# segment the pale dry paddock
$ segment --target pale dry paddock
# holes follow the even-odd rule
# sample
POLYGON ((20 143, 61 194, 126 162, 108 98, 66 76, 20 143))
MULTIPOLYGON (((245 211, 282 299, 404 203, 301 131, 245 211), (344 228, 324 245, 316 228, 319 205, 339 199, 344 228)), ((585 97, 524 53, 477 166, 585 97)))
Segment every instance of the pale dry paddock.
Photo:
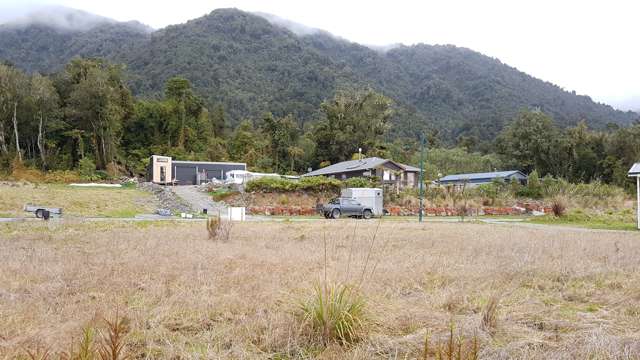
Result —
POLYGON ((157 203, 152 194, 135 189, 125 188, 74 187, 62 184, 43 184, 23 182, 0 182, 0 217, 33 217, 33 214, 28 214, 23 211, 23 205, 30 204, 51 207, 61 207, 66 216, 132 217, 137 214, 154 212, 157 203))
POLYGON ((82 328, 118 311, 131 319, 130 349, 137 358, 186 359, 215 358, 420 358, 426 333, 434 344, 444 339, 450 323, 455 323, 455 333, 470 338, 475 334, 482 344, 480 358, 581 359, 637 359, 640 355, 640 234, 634 233, 527 228, 495 225, 382 222, 373 241, 377 221, 343 220, 301 223, 244 223, 234 225, 229 243, 208 240, 205 224, 126 224, 84 223, 73 224, 39 223, 0 225, 0 359, 8 359, 37 344, 56 350, 64 349, 73 337, 78 337, 82 328), (325 276, 325 248, 328 281, 345 281, 362 287, 371 321, 362 340, 351 347, 324 346, 310 338, 297 316, 299 304, 325 276), (492 298, 499 300, 496 313, 488 304, 492 298))

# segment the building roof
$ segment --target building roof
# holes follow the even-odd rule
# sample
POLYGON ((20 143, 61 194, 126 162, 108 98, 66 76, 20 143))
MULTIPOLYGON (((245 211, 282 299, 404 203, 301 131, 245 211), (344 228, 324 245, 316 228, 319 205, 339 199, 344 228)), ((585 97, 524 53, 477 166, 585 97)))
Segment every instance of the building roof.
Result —
POLYGON ((398 163, 405 171, 412 172, 420 172, 420 168, 419 168, 409 165, 398 163))
POLYGON ((634 163, 633 165, 628 172, 628 176, 640 176, 640 163, 634 163))
POLYGON ((180 160, 172 160, 172 163, 177 164, 193 164, 198 165, 196 164, 211 165, 241 165, 246 167, 246 163, 234 162, 216 162, 200 161, 180 160))
POLYGON ((338 163, 319 169, 315 170, 303 175, 304 176, 317 176, 326 175, 349 172, 356 171, 362 171, 372 169, 385 163, 391 160, 388 160, 376 157, 371 157, 358 160, 354 160, 346 161, 338 163))
POLYGON ((485 179, 504 178, 509 177, 515 174, 519 174, 526 178, 526 175, 521 172, 517 170, 511 170, 509 171, 488 172, 482 173, 474 173, 460 174, 448 175, 439 179, 440 182, 468 181, 478 180, 485 179))

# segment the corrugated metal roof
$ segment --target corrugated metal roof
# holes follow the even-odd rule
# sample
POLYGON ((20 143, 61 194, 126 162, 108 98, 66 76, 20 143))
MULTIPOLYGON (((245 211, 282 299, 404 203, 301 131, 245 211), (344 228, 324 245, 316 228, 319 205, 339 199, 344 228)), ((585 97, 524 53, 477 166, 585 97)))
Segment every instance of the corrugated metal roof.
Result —
POLYGON ((414 172, 420 172, 420 168, 409 165, 403 164, 398 163, 399 165, 405 169, 405 171, 414 172))
POLYGON ((525 177, 527 176, 517 170, 513 170, 509 171, 488 172, 482 173, 476 173, 460 174, 448 175, 439 179, 440 182, 455 181, 460 181, 469 180, 467 181, 483 179, 503 178, 511 176, 518 173, 525 177))
POLYGON ((372 169, 376 167, 389 161, 389 160, 384 159, 376 157, 372 157, 359 160, 354 160, 346 161, 338 163, 319 169, 313 171, 303 175, 304 176, 317 176, 334 174, 355 171, 365 170, 372 169))
POLYGON ((633 165, 628 172, 628 176, 636 176, 640 175, 640 163, 634 163, 633 165))

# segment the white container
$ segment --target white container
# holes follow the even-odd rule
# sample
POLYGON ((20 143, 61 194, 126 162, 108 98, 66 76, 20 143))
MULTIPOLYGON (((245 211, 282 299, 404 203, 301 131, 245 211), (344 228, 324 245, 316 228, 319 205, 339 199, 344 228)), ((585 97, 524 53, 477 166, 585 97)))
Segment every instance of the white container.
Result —
POLYGON ((347 188, 341 190, 341 197, 352 198, 359 202, 363 205, 372 209, 374 216, 379 216, 383 215, 383 190, 379 188, 347 188))
POLYGON ((232 221, 245 221, 245 207, 231 207, 227 208, 227 218, 232 221))

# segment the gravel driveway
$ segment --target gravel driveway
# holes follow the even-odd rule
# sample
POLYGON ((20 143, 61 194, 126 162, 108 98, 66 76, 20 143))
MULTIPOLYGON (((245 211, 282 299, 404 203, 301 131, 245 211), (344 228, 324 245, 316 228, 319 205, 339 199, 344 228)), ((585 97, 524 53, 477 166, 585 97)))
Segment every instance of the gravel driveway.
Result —
POLYGON ((200 191, 197 186, 183 185, 185 186, 177 186, 171 187, 171 190, 178 196, 183 199, 186 203, 190 205, 194 212, 201 213, 203 209, 207 209, 208 214, 226 214, 227 210, 226 204, 213 201, 211 197, 208 193, 200 191))

